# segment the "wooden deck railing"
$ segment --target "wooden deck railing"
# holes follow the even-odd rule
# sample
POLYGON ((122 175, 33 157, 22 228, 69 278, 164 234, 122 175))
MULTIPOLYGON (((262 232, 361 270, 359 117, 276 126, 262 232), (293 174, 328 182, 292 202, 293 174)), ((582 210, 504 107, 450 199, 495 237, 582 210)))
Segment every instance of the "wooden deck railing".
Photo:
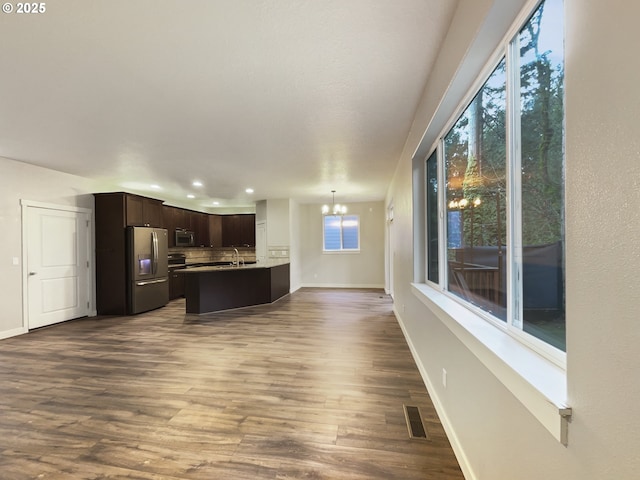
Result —
POLYGON ((487 300, 497 305, 502 304, 501 279, 501 273, 499 267, 494 267, 482 265, 452 261, 449 261, 450 289, 454 291, 468 300, 476 303, 477 297, 487 300))

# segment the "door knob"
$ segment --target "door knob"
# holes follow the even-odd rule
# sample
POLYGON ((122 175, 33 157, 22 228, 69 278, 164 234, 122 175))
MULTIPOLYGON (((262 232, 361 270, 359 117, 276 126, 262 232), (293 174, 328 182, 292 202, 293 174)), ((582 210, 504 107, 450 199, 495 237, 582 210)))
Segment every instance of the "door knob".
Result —
POLYGON ((37 272, 29 272, 29 276, 33 276, 37 274, 37 272))

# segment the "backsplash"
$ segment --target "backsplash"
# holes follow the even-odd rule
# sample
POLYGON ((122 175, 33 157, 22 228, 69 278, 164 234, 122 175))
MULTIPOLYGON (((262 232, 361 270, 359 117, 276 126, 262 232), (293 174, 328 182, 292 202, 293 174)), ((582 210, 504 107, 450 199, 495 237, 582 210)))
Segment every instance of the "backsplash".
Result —
MULTIPOLYGON (((173 247, 168 250, 170 254, 173 253, 183 253, 186 257, 186 263, 215 262, 230 262, 234 261, 235 252, 233 248, 229 247, 193 247, 185 248, 173 247)), ((237 247, 240 258, 246 262, 252 261, 256 260, 255 247, 237 247)))
POLYGON ((289 258, 289 245, 283 246, 275 246, 271 245, 267 247, 268 255, 269 259, 278 259, 289 258))

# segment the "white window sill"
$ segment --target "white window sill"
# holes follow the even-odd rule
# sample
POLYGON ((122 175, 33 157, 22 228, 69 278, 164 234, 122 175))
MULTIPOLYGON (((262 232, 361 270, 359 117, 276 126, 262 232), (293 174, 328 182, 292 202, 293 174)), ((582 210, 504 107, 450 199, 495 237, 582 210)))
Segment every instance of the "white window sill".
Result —
POLYGON ((354 254, 360 254, 360 250, 356 250, 323 250, 322 254, 334 255, 338 255, 345 254, 349 255, 354 254))
POLYGON ((449 329, 505 386, 547 429, 556 439, 565 445, 567 444, 567 424, 572 410, 566 406, 566 371, 535 352, 510 335, 491 324, 443 293, 425 284, 412 283, 412 293, 437 316, 449 329))

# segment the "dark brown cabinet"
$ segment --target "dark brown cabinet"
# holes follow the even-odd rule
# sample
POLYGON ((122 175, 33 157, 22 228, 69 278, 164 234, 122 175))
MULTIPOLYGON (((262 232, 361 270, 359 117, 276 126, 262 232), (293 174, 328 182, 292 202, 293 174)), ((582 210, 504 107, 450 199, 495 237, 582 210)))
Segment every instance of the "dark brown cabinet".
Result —
POLYGON ((222 231, 222 246, 227 247, 247 247, 255 246, 255 214, 239 214, 235 215, 221 215, 222 231))
POLYGON ((170 268, 169 271, 169 296, 170 300, 172 300, 184 296, 185 292, 185 285, 184 276, 179 270, 170 268))
POLYGON ((186 228, 185 219, 185 210, 177 207, 168 206, 164 205, 163 208, 165 227, 168 231, 168 241, 169 247, 175 247, 175 229, 182 229, 186 228))
POLYGON ((209 215, 205 213, 197 212, 191 212, 191 228, 195 234, 195 240, 196 246, 207 246, 207 247, 211 245, 209 231, 209 215))
POLYGON ((222 240, 222 216, 220 215, 213 214, 209 216, 209 232, 210 244, 215 247, 220 247, 223 245, 222 240))
MULTIPOLYGON (((94 193, 95 205, 96 260, 96 297, 97 311, 99 315, 127 315, 126 250, 126 226, 148 226, 168 229, 168 247, 175 247, 175 229, 185 229, 195 232, 195 246, 234 247, 255 247, 255 214, 214 215, 166 205, 160 200, 124 192, 94 193)), ((170 271, 169 278, 170 298, 174 299, 184 295, 185 287, 183 273, 170 271)))
POLYGON ((126 226, 137 226, 164 227, 163 210, 163 201, 126 193, 116 194, 117 195, 123 195, 126 218, 126 226))
POLYGON ((95 194, 96 204, 96 220, 96 234, 99 229, 98 223, 106 221, 111 227, 102 230, 112 230, 115 224, 122 229, 127 226, 146 226, 166 228, 168 232, 168 247, 175 247, 175 229, 181 229, 193 231, 195 235, 195 246, 216 247, 255 247, 255 214, 237 214, 225 215, 209 214, 163 204, 163 201, 124 192, 95 194))
POLYGON ((185 284, 186 312, 199 314, 249 306, 271 303, 288 294, 290 289, 290 267, 289 263, 265 267, 240 269, 232 268, 218 270, 214 269, 206 270, 190 269, 184 270, 185 284))
POLYGON ((95 206, 96 292, 96 303, 98 315, 127 315, 126 226, 145 226, 164 227, 162 201, 122 192, 94 194, 95 206))
POLYGON ((169 247, 175 247, 175 237, 174 233, 176 229, 181 229, 195 232, 195 246, 211 246, 209 231, 209 215, 205 213, 165 205, 163 208, 164 214, 165 227, 169 233, 169 247))

